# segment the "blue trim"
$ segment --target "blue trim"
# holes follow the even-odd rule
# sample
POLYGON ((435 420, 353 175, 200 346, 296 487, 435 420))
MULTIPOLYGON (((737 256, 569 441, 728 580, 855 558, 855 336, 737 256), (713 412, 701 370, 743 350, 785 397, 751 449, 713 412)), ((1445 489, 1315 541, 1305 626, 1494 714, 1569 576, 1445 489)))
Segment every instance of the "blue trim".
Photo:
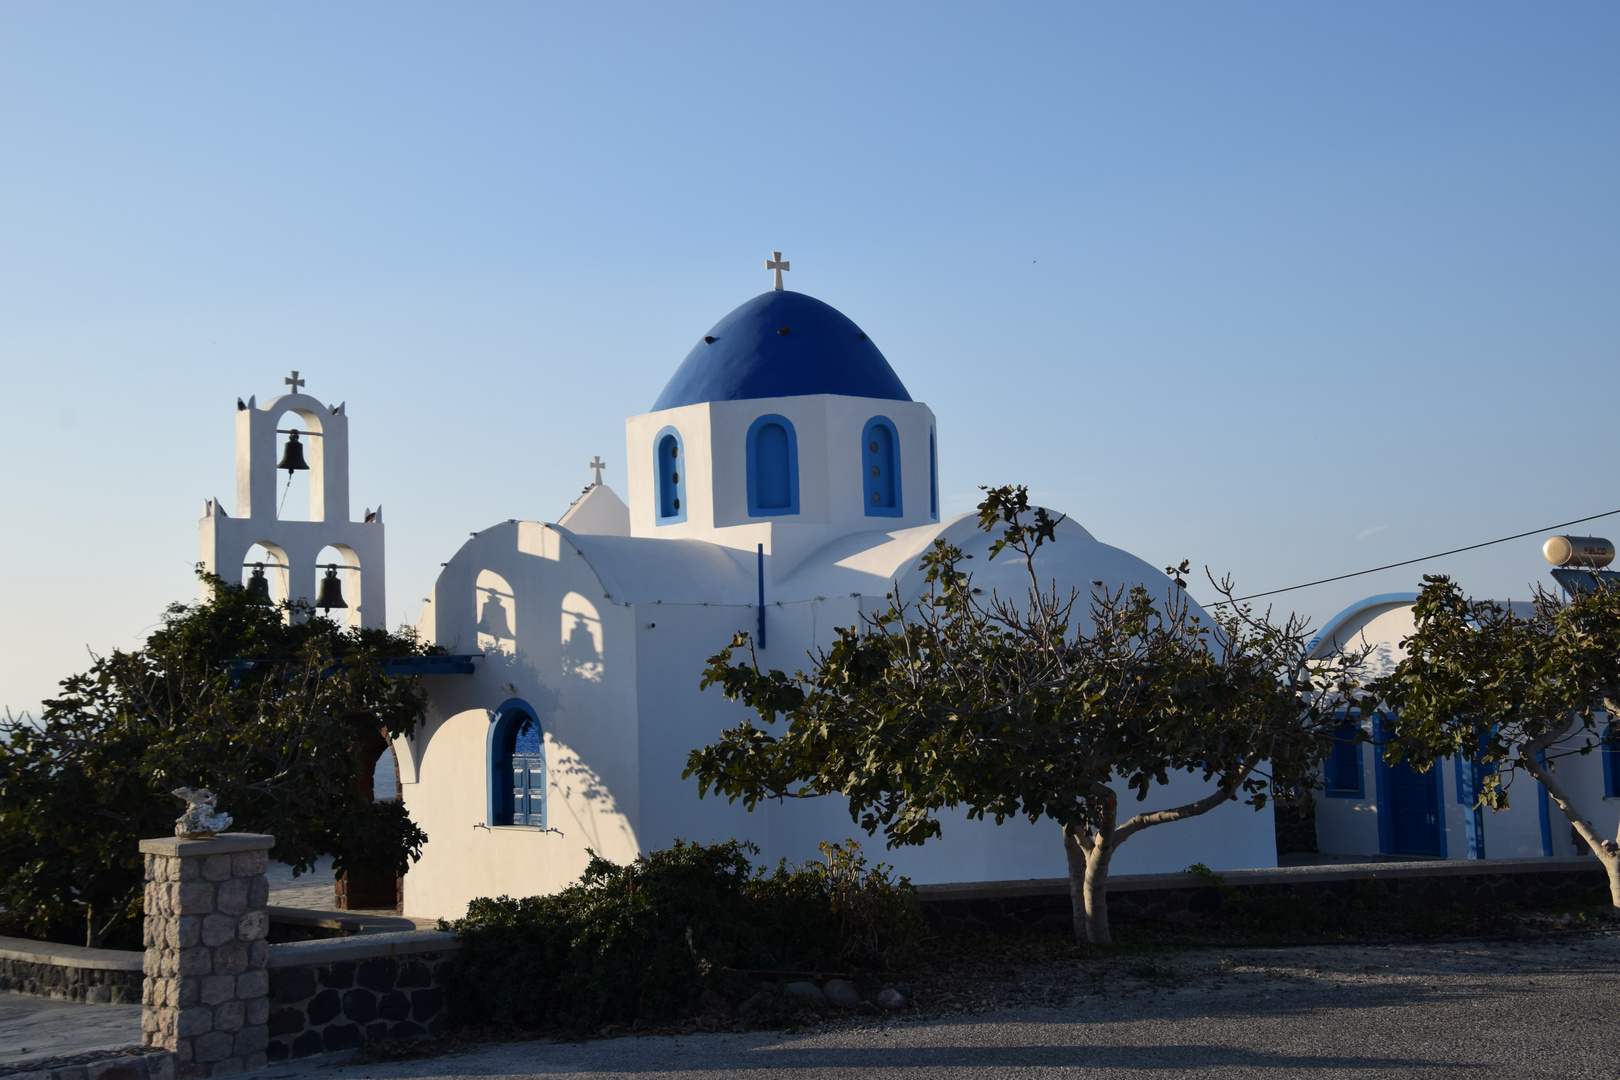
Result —
POLYGON ((1439 858, 1444 859, 1449 857, 1448 846, 1448 838, 1449 830, 1444 789, 1444 768, 1437 762, 1431 768, 1435 778, 1435 788, 1436 808, 1439 838, 1439 858))
POLYGON ((1382 749, 1387 739, 1387 732, 1384 726, 1382 715, 1378 715, 1374 724, 1374 762, 1375 796, 1380 854, 1390 854, 1394 853, 1394 812, 1390 788, 1389 765, 1384 759, 1382 749))
POLYGON ((1601 758, 1605 798, 1613 798, 1620 794, 1620 722, 1611 719, 1606 726, 1601 758))
MULTIPOLYGON (((511 824, 511 811, 508 806, 511 789, 511 756, 506 750, 506 745, 511 739, 513 726, 525 720, 531 721, 541 732, 541 746, 543 747, 543 727, 536 712, 527 702, 517 698, 509 698, 493 711, 486 736, 486 825, 493 826, 511 824)), ((541 827, 545 826, 546 798, 542 793, 541 827)))
POLYGON ((678 430, 672 426, 666 426, 657 433, 653 441, 655 474, 655 520, 659 526, 687 521, 686 479, 687 473, 684 443, 678 430), (672 438, 674 454, 670 454, 672 438))
POLYGON ((1466 759, 1459 753, 1453 757, 1454 764, 1456 801, 1463 807, 1463 822, 1467 855, 1468 859, 1484 859, 1484 827, 1483 808, 1477 805, 1483 769, 1479 762, 1466 759))
MULTIPOLYGON (((1550 800, 1546 788, 1537 782, 1539 824, 1544 857, 1553 857, 1553 846, 1551 826, 1550 800)), ((1540 752, 1537 756, 1538 762, 1545 763, 1545 752, 1540 752)))
POLYGON ((930 514, 932 520, 939 521, 938 473, 937 462, 937 443, 935 430, 931 425, 929 435, 930 473, 930 514))
POLYGON ((1307 656, 1314 658, 1318 645, 1326 641, 1331 641, 1334 633, 1346 622, 1356 615, 1372 607, 1415 602, 1420 594, 1414 593, 1387 593, 1368 597, 1349 606, 1329 620, 1322 629, 1311 641, 1307 648, 1307 656))
MULTIPOLYGON (((778 414, 767 414, 759 417, 751 424, 746 436, 746 480, 748 513, 750 517, 796 515, 800 513, 799 483, 799 468, 795 427, 787 418, 778 414), (768 425, 778 425, 786 435, 785 461, 763 461, 759 445, 760 432, 768 425), (768 479, 768 471, 785 470, 786 505, 761 506, 759 499, 760 483, 768 479)), ((774 451, 767 456, 775 457, 774 451)))
POLYGON ((766 628, 764 566, 764 559, 763 544, 759 543, 757 551, 758 614, 757 621, 757 634, 760 648, 766 648, 766 628))
POLYGON ((861 441, 861 466, 863 482, 863 503, 866 516, 903 517, 900 446, 897 426, 889 419, 880 415, 870 419, 864 426, 861 441))
POLYGON ((859 327, 832 306, 799 292, 774 290, 752 298, 726 315, 691 349, 654 404, 652 412, 706 402, 830 394, 910 402, 910 394, 877 347, 859 327))

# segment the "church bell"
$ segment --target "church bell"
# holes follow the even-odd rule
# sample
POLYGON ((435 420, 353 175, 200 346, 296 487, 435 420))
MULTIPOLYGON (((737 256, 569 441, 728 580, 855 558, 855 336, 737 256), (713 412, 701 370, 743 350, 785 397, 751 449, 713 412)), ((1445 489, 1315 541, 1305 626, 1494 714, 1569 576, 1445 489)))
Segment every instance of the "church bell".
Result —
POLYGON ((347 608, 348 606, 343 597, 340 582, 335 565, 329 565, 320 583, 319 594, 314 606, 323 610, 329 610, 333 608, 347 608))
POLYGON ((246 599, 250 604, 269 605, 273 603, 268 581, 264 573, 264 563, 255 563, 252 574, 246 586, 246 599))
POLYGON ((307 471, 309 467, 304 458, 303 447, 299 440, 299 434, 295 431, 291 431, 282 458, 277 468, 287 470, 289 474, 289 480, 293 471, 307 471))

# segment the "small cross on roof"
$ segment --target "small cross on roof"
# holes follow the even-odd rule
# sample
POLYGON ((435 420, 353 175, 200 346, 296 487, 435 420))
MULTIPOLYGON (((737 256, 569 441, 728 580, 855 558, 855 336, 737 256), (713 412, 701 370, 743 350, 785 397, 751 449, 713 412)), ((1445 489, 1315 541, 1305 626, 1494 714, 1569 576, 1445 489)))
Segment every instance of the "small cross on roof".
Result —
POLYGON ((593 486, 600 486, 603 484, 602 473, 606 463, 601 460, 599 455, 593 455, 593 460, 589 462, 587 467, 593 469, 595 473, 595 477, 593 486))
POLYGON ((782 259, 781 251, 772 252, 772 258, 766 261, 766 269, 774 271, 774 291, 784 291, 784 286, 782 273, 791 269, 788 261, 782 259))
POLYGON ((300 392, 300 388, 306 385, 306 380, 300 378, 298 370, 293 370, 289 376, 282 381, 291 388, 290 393, 296 394, 300 392))

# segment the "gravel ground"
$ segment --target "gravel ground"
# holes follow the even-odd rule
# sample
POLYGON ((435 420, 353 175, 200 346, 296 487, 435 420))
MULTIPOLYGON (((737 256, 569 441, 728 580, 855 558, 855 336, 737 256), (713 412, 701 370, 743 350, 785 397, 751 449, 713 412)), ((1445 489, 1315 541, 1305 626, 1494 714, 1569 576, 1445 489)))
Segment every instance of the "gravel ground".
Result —
POLYGON ((1362 947, 1258 948, 1194 951, 1096 961, 1052 959, 1011 965, 995 977, 933 994, 917 985, 922 1009, 896 1018, 834 1018, 796 1032, 624 1037, 569 1044, 540 1040, 457 1047, 439 1056, 367 1062, 312 1061, 259 1074, 266 1080, 293 1080, 557 1076, 600 1080, 656 1074, 662 1079, 771 1076, 773 1080, 848 1077, 900 1078, 1283 1077, 1304 1074, 1327 1077, 1616 1077, 1620 1071, 1610 1017, 1620 997, 1620 932, 1546 940, 1362 947))
POLYGON ((141 1006, 137 1004, 83 1004, 0 992, 0 1067, 139 1045, 141 1041, 141 1006))

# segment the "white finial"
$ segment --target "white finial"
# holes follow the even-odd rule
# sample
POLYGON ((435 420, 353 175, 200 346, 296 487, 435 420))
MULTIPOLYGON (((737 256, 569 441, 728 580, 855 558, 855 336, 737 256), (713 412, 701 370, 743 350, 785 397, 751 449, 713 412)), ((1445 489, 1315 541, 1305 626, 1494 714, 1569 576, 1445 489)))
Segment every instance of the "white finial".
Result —
POLYGON ((791 269, 788 261, 783 260, 781 251, 772 252, 772 258, 766 261, 766 269, 774 271, 774 290, 779 291, 784 291, 783 272, 791 269))
POLYGON ((291 387, 290 393, 296 394, 300 392, 300 388, 306 384, 306 380, 299 378, 299 371, 293 370, 290 376, 283 380, 285 384, 291 387))
POLYGON ((601 460, 599 455, 593 455, 593 460, 589 462, 587 467, 593 469, 595 473, 595 477, 593 486, 601 486, 603 482, 602 475, 602 471, 605 467, 605 463, 601 460))

